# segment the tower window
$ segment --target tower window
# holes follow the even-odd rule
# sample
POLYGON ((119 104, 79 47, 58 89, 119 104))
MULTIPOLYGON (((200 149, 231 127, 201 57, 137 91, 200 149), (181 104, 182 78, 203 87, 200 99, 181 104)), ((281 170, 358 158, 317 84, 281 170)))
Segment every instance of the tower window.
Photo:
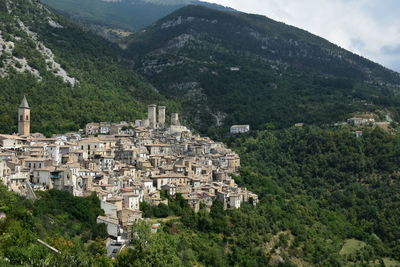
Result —
POLYGON ((21 114, 20 119, 21 122, 23 120, 23 116, 21 114))
POLYGON ((27 120, 29 120, 29 116, 27 114, 26 119, 27 120))

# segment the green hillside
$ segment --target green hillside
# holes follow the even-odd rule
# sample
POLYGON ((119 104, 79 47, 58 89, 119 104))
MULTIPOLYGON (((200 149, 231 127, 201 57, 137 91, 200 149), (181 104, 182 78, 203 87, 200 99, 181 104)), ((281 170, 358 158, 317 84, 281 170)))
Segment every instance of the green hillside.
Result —
POLYGON ((102 241, 107 235, 105 224, 96 224, 96 216, 105 214, 100 208, 100 200, 94 195, 87 198, 73 197, 69 192, 52 190, 40 193, 41 199, 34 202, 24 199, 8 191, 4 186, 0 184, 0 214, 4 214, 0 221, 0 265, 5 267, 12 266, 92 266, 111 261, 101 254, 105 251, 102 241), (40 243, 38 239, 57 249, 60 253, 55 253, 40 243))
POLYGON ((145 107, 143 103, 162 101, 162 98, 153 87, 141 78, 131 67, 132 62, 124 61, 121 56, 120 49, 93 34, 84 31, 67 20, 51 12, 36 1, 19 0, 15 1, 0 1, 0 39, 2 46, 0 53, 0 102, 0 133, 11 133, 16 131, 16 110, 24 94, 32 107, 32 125, 33 131, 38 131, 48 134, 80 129, 87 122, 96 121, 113 121, 132 120, 144 116, 145 107))
POLYGON ((20 199, 0 185, 0 213, 6 214, 6 218, 0 219, 0 264, 4 266, 72 266, 169 266, 376 266, 381 266, 385 262, 397 263, 400 259, 399 196, 400 189, 399 178, 399 135, 390 134, 378 129, 365 131, 362 138, 356 138, 350 129, 327 130, 314 127, 269 131, 263 131, 224 140, 242 156, 241 176, 235 178, 240 184, 258 193, 261 201, 256 207, 244 203, 240 209, 224 211, 220 202, 216 201, 209 213, 203 208, 196 214, 180 196, 169 200, 169 207, 161 203, 158 207, 140 206, 146 217, 153 217, 152 222, 161 221, 161 226, 157 234, 151 234, 149 225, 142 222, 134 226, 139 236, 112 261, 105 257, 104 244, 104 228, 94 222, 95 216, 101 214, 97 197, 83 198, 73 197, 68 193, 53 190, 40 194, 41 199, 33 203, 20 199), (59 250, 62 254, 55 254, 36 242, 38 237, 59 250))
MULTIPOLYGON (((332 130, 315 127, 297 128, 293 127, 284 130, 260 131, 238 137, 233 137, 224 140, 240 154, 242 163, 241 176, 234 179, 244 186, 258 193, 261 201, 256 207, 246 204, 239 209, 224 211, 218 200, 208 212, 203 208, 195 215, 186 204, 177 200, 173 201, 168 208, 161 204, 152 210, 142 204, 145 216, 165 217, 170 216, 175 219, 164 221, 163 231, 170 235, 170 254, 178 256, 186 266, 381 266, 385 262, 395 262, 400 259, 399 226, 400 211, 399 206, 400 187, 399 178, 399 134, 389 134, 377 128, 365 130, 363 138, 357 138, 349 128, 332 130)), ((145 254, 141 255, 128 250, 117 256, 117 263, 122 263, 126 260, 140 263, 145 254)))
POLYGON ((132 37, 128 52, 138 63, 136 69, 149 78, 162 94, 170 98, 179 98, 195 125, 200 125, 203 130, 222 122, 226 125, 241 123, 250 124, 254 128, 261 129, 267 122, 283 127, 299 122, 323 124, 342 120, 354 112, 383 110, 395 116, 399 114, 399 91, 400 79, 399 74, 338 47, 321 38, 297 28, 280 23, 261 16, 238 13, 223 12, 198 6, 188 6, 177 11, 132 37))

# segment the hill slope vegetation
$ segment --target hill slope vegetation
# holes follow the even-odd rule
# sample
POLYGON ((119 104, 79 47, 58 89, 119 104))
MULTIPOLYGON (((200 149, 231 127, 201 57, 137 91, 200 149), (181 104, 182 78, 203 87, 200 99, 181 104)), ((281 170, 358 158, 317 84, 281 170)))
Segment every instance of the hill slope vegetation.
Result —
POLYGON ((131 63, 123 61, 120 53, 120 49, 93 34, 86 32, 62 17, 55 14, 37 1, 17 0, 15 1, 0 1, 0 103, 0 133, 14 133, 16 129, 16 110, 24 94, 32 107, 32 125, 33 131, 40 131, 48 134, 78 129, 88 122, 95 121, 110 121, 133 120, 144 115, 145 107, 142 103, 163 99, 155 89, 131 68, 131 63))
POLYGON ((40 193, 40 200, 33 203, 19 199, 0 185, 0 212, 7 216, 0 220, 0 261, 2 266, 31 265, 40 266, 47 262, 59 266, 176 266, 381 266, 385 262, 398 263, 400 259, 399 196, 399 135, 389 134, 379 129, 365 131, 363 138, 358 138, 348 129, 328 130, 314 127, 269 131, 261 131, 226 140, 242 157, 241 176, 235 178, 242 186, 246 186, 259 194, 260 202, 256 207, 244 203, 240 209, 223 211, 222 203, 216 201, 209 212, 203 208, 196 214, 180 195, 169 199, 169 206, 162 204, 156 207, 141 204, 145 217, 152 217, 151 222, 162 222, 158 233, 151 235, 149 223, 141 222, 133 226, 138 235, 129 247, 118 254, 115 261, 106 258, 103 240, 105 227, 95 223, 96 216, 102 213, 97 197, 83 198, 72 197, 69 193, 52 190, 40 193), (36 242, 36 238, 41 238, 62 252, 61 256, 53 253, 36 242))

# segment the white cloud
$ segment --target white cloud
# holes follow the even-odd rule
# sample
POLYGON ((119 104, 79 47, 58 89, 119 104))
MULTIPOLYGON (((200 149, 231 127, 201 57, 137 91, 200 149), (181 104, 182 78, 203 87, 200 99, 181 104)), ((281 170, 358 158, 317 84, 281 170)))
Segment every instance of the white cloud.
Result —
POLYGON ((328 40, 340 46, 400 72, 400 15, 400 3, 396 0, 293 0, 209 0, 209 2, 214 2, 222 5, 229 6, 244 12, 262 14, 279 21, 307 30, 328 40))

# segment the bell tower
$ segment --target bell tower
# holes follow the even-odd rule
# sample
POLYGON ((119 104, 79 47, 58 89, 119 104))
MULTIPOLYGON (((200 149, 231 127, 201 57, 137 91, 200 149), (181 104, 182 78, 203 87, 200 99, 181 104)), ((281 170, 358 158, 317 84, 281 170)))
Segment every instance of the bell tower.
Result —
POLYGON ((18 134, 21 136, 29 136, 30 134, 30 108, 27 101, 25 95, 18 109, 18 134))

